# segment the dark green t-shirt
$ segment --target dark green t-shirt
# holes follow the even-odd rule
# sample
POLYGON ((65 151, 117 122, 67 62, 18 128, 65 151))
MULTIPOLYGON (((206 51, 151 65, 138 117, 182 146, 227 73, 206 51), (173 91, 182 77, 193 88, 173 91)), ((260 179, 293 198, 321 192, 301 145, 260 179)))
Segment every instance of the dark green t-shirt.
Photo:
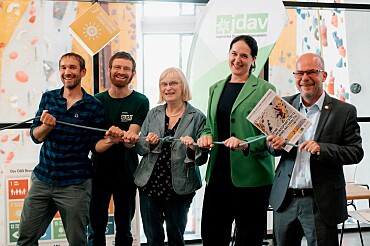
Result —
MULTIPOLYGON (((95 94, 95 97, 103 103, 103 107, 105 111, 105 124, 106 129, 114 125, 123 130, 128 130, 131 124, 136 124, 141 126, 149 110, 149 99, 144 95, 135 91, 134 91, 128 96, 124 98, 112 98, 107 91, 95 94)), ((119 178, 121 179, 126 177, 132 179, 132 175, 138 164, 138 158, 134 148, 129 149, 124 147, 123 143, 119 143, 114 145, 105 152, 97 155, 93 155, 95 177, 105 179, 119 178)))

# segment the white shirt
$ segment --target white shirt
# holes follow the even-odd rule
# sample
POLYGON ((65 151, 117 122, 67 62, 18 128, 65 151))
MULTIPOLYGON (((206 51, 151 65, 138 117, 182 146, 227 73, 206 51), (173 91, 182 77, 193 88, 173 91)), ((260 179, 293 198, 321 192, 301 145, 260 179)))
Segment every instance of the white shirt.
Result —
MULTIPOLYGON (((292 175, 289 186, 291 188, 297 188, 301 189, 306 188, 312 188, 312 182, 310 168, 310 161, 311 153, 304 150, 300 152, 297 151, 297 153, 293 170, 292 175)), ((312 124, 302 136, 298 142, 300 144, 305 141, 314 139, 315 134, 320 116, 325 96, 325 93, 323 93, 316 103, 310 107, 305 107, 302 101, 302 98, 300 98, 300 104, 299 111, 304 115, 311 120, 312 124)))

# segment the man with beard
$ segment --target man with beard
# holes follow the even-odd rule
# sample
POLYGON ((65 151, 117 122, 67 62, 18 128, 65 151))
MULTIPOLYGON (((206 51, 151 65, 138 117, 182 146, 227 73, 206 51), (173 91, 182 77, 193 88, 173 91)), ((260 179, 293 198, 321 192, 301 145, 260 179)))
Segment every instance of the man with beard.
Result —
POLYGON ((107 137, 102 139, 103 135, 99 132, 58 123, 56 120, 78 125, 99 128, 104 127, 104 112, 101 102, 90 95, 81 87, 81 79, 86 75, 85 61, 80 55, 73 53, 67 53, 62 56, 59 61, 60 78, 64 85, 62 88, 45 92, 42 96, 35 120, 31 126, 30 136, 36 144, 43 143, 40 151, 39 162, 31 174, 32 185, 25 199, 19 227, 19 237, 16 245, 38 245, 38 240, 44 233, 58 210, 61 216, 69 245, 74 246, 87 245, 86 232, 88 221, 91 191, 92 163, 88 156, 90 150, 94 153, 101 152, 112 146, 111 142, 118 142, 118 138, 107 137))
POLYGON ((125 52, 118 52, 112 56, 109 62, 109 76, 112 86, 109 90, 95 95, 103 104, 105 111, 106 127, 113 126, 119 127, 122 131, 122 141, 114 145, 102 154, 93 155, 94 169, 94 173, 92 185, 92 200, 90 210, 89 245, 106 245, 105 235, 108 218, 108 210, 110 201, 112 195, 114 202, 114 221, 116 226, 115 243, 116 246, 126 245, 132 245, 133 240, 131 232, 131 222, 134 216, 135 208, 136 187, 133 181, 133 174, 138 164, 138 157, 133 147, 138 138, 141 126, 146 116, 149 109, 149 101, 146 96, 130 89, 129 85, 136 73, 136 62, 130 54, 125 52))

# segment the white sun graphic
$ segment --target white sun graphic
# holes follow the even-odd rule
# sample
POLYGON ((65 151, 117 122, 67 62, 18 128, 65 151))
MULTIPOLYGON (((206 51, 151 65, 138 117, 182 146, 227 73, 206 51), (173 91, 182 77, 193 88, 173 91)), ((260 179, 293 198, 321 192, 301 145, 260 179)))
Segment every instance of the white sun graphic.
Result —
POLYGON ((83 28, 83 34, 85 35, 84 37, 90 41, 91 40, 95 40, 95 38, 98 38, 102 35, 100 31, 101 31, 100 26, 94 22, 89 22, 89 24, 85 24, 86 27, 83 28))

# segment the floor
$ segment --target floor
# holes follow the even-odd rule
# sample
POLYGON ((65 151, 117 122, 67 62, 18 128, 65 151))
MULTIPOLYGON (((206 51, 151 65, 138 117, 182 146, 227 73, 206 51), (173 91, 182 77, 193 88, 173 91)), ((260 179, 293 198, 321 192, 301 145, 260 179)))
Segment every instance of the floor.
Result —
MULTIPOLYGON (((358 231, 353 231, 349 232, 345 232, 343 238, 342 246, 359 246, 362 244, 361 243, 358 231)), ((365 245, 370 245, 370 230, 367 230, 362 232, 363 237, 363 241, 365 245)), ((185 245, 200 246, 203 244, 199 243, 188 243, 185 245)), ((305 241, 303 238, 301 246, 305 246, 307 245, 305 241)), ((270 244, 267 244, 271 246, 273 245, 272 240, 269 240, 268 243, 270 244)), ((338 238, 340 235, 339 233, 338 238)))

